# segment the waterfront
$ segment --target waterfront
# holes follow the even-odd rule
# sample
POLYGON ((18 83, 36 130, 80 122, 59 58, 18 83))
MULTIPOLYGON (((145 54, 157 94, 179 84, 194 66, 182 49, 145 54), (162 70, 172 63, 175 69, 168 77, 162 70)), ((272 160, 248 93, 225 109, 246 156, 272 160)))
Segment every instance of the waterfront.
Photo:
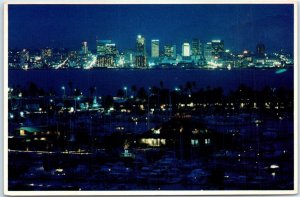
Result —
POLYGON ((239 69, 229 70, 225 69, 221 70, 189 69, 159 69, 149 70, 111 69, 87 70, 66 69, 68 70, 9 70, 9 87, 13 88, 18 85, 23 86, 28 85, 31 81, 35 83, 40 87, 46 90, 53 89, 58 93, 62 93, 60 87, 65 86, 68 88, 69 83, 71 80, 73 88, 78 88, 83 91, 84 94, 89 94, 90 87, 97 87, 96 95, 114 95, 120 89, 126 86, 130 89, 133 85, 139 88, 142 87, 146 88, 153 86, 160 86, 160 82, 163 81, 163 87, 173 89, 182 85, 184 86, 187 81, 196 82, 196 88, 198 89, 210 87, 211 88, 221 87, 227 93, 231 90, 236 89, 241 83, 259 90, 267 86, 276 88, 283 87, 293 89, 293 69, 287 69, 287 71, 279 74, 275 73, 280 69, 239 69))

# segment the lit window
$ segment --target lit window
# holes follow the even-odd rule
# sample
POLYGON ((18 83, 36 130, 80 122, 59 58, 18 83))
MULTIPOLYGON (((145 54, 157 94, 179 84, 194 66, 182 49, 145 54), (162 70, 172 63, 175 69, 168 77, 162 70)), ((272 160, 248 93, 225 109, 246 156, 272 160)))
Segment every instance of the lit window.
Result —
POLYGON ((194 148, 195 147, 199 146, 199 140, 197 139, 191 139, 191 144, 194 148))
POLYGON ((25 130, 20 130, 20 136, 25 136, 26 135, 25 130))
POLYGON ((210 139, 208 138, 206 139, 205 140, 205 144, 210 144, 210 139))

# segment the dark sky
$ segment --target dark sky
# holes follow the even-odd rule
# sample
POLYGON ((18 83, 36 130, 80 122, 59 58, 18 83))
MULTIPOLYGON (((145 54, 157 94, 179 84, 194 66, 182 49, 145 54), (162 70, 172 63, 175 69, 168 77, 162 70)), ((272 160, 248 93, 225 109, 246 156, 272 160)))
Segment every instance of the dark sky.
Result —
POLYGON ((225 47, 234 51, 238 51, 246 49, 254 50, 255 46, 258 42, 263 42, 266 46, 267 51, 275 51, 281 48, 285 49, 291 53, 293 49, 293 5, 9 5, 9 48, 42 48, 47 46, 52 47, 62 47, 76 49, 80 49, 82 41, 87 41, 90 48, 95 49, 95 39, 111 39, 115 41, 119 49, 134 49, 136 36, 140 34, 144 35, 147 41, 147 46, 149 47, 151 39, 160 39, 162 45, 168 43, 175 43, 180 48, 183 41, 198 38, 204 42, 214 39, 223 39, 225 43, 225 47))

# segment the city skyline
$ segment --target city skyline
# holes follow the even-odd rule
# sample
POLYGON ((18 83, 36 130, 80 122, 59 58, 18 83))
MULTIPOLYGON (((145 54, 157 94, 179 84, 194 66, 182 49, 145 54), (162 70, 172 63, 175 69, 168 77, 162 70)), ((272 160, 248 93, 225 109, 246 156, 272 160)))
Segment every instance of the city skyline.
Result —
POLYGON ((88 42, 91 49, 96 49, 96 40, 108 39, 116 42, 121 50, 128 49, 135 49, 135 36, 140 33, 146 38, 147 46, 147 51, 151 51, 150 44, 152 39, 159 39, 161 47, 167 44, 174 44, 180 47, 184 40, 196 38, 203 42, 214 39, 219 39, 226 40, 226 45, 236 51, 255 48, 256 44, 262 42, 266 44, 270 50, 277 51, 282 48, 291 53, 293 52, 293 4, 289 5, 104 5, 57 5, 36 5, 32 6, 24 5, 9 5, 10 9, 9 14, 9 48, 41 48, 46 47, 59 48, 64 47, 74 49, 78 48, 78 44, 84 41, 88 42), (22 28, 18 27, 22 24, 22 28))

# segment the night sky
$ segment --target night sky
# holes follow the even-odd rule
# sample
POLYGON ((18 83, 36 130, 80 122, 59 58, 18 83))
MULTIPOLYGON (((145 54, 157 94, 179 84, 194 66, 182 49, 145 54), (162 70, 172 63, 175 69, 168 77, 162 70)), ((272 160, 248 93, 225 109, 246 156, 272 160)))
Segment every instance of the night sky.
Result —
POLYGON ((223 39, 225 43, 225 48, 238 52, 245 49, 254 50, 255 46, 258 42, 263 42, 269 52, 278 50, 282 48, 289 52, 293 52, 293 5, 9 5, 9 48, 34 48, 53 47, 58 48, 63 47, 73 49, 80 49, 82 41, 87 41, 90 49, 94 50, 96 44, 95 39, 112 39, 121 50, 135 48, 135 40, 138 33, 144 35, 147 41, 147 47, 149 48, 151 39, 159 39, 162 45, 172 43, 177 44, 177 50, 179 50, 183 41, 198 37, 201 41, 206 42, 212 39, 223 39))

